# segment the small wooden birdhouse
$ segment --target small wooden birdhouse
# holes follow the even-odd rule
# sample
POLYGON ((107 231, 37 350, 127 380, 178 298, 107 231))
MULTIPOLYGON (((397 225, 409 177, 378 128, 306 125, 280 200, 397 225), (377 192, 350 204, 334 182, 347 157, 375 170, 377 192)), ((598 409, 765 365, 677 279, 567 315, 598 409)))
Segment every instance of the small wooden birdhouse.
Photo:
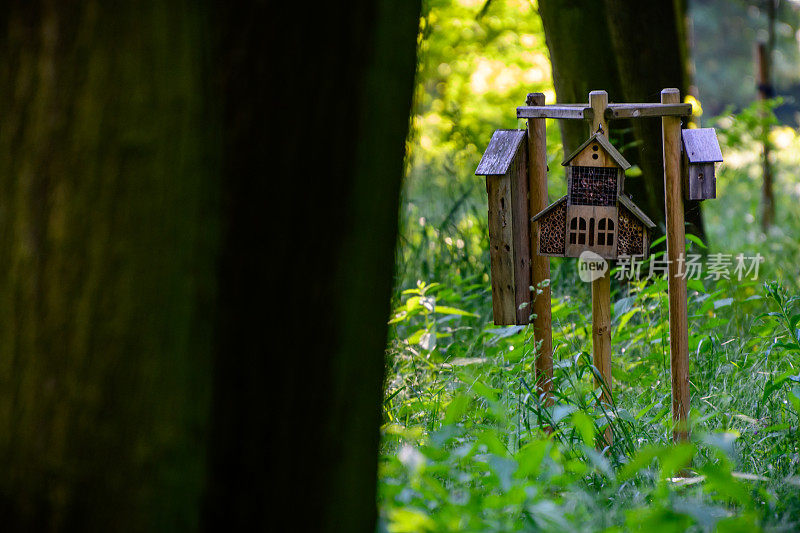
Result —
POLYGON ((537 226, 540 255, 578 257, 583 251, 591 251, 607 259, 614 259, 621 255, 647 256, 649 251, 649 231, 656 226, 632 201, 623 194, 624 172, 631 166, 601 132, 593 135, 565 159, 567 186, 567 195, 552 204, 531 219, 537 226))
POLYGON ((488 224, 490 245, 491 279, 494 323, 498 325, 529 324, 531 294, 530 289, 531 272, 530 257, 530 230, 528 208, 527 151, 526 130, 496 130, 474 174, 485 176, 488 196, 488 224))
POLYGON ((701 129, 685 129, 681 130, 683 147, 682 170, 684 185, 684 195, 687 200, 700 200, 716 198, 716 186, 715 167, 714 163, 723 161, 722 155, 714 128, 703 128, 701 129))

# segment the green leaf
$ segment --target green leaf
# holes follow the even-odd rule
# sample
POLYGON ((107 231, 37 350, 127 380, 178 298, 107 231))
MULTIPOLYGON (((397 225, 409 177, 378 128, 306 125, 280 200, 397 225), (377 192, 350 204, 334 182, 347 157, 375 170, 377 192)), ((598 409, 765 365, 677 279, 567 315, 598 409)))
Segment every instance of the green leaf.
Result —
POLYGON ((432 311, 438 314, 453 315, 467 316, 474 317, 478 317, 479 315, 458 309, 453 307, 436 305, 432 311))
POLYGON ((773 380, 770 380, 765 387, 764 392, 762 396, 762 402, 767 401, 771 395, 780 390, 784 382, 786 382, 792 375, 793 371, 791 370, 785 372, 773 380))
POLYGON ((459 421, 466 411, 472 399, 468 396, 463 394, 459 394, 448 404, 444 420, 444 424, 453 424, 459 421))
POLYGON ((800 320, 800 313, 799 313, 792 316, 789 321, 790 327, 788 328, 792 331, 793 331, 798 328, 797 327, 800 320))
POLYGON ((390 510, 390 522, 387 529, 392 533, 413 533, 431 531, 436 530, 436 523, 423 510, 409 507, 400 507, 390 510))
POLYGON ((720 461, 709 462, 704 465, 700 472, 706 476, 706 482, 703 487, 703 491, 707 493, 715 493, 719 497, 726 500, 733 500, 736 504, 744 505, 750 501, 750 491, 748 487, 734 478, 726 460, 718 460, 720 461))
POLYGON ((664 479, 673 476, 678 473, 683 469, 689 466, 695 453, 695 445, 692 443, 680 443, 665 449, 660 455, 661 467, 661 477, 664 479))
POLYGON ((687 281, 687 287, 692 290, 696 291, 701 294, 704 294, 706 291, 704 286, 702 282, 698 280, 692 279, 687 281))
POLYGON ((572 414, 571 421, 572 424, 578 432, 586 446, 590 446, 593 444, 595 435, 595 429, 593 421, 587 414, 582 411, 577 411, 572 414))
POLYGON ((420 296, 415 296, 410 298, 406 302, 406 310, 409 312, 419 309, 421 307, 420 302, 420 296))
POLYGON ((414 332, 410 336, 405 339, 409 344, 416 344, 420 342, 420 340, 424 334, 428 333, 428 331, 425 327, 414 332))
POLYGON ((569 415, 576 410, 576 407, 572 405, 564 405, 558 404, 554 406, 553 411, 552 419, 554 424, 558 423, 569 415))
POLYGON ((660 244, 664 242, 666 239, 666 235, 660 237, 651 243, 650 248, 652 249, 656 247, 660 244))
POLYGON ((620 319, 619 326, 618 324, 617 330, 618 332, 622 330, 628 322, 639 310, 637 309, 632 309, 625 313, 620 319))
POLYGON ((707 249, 707 245, 704 244, 700 238, 692 234, 686 234, 686 239, 690 241, 700 247, 704 249, 707 249))
POLYGON ((734 298, 723 298, 725 299, 716 300, 713 305, 715 310, 720 308, 729 306, 734 302, 734 298))
POLYGON ((618 478, 620 481, 624 481, 634 476, 641 470, 650 466, 661 450, 661 447, 650 445, 644 447, 637 451, 632 460, 622 467, 618 474, 618 478))

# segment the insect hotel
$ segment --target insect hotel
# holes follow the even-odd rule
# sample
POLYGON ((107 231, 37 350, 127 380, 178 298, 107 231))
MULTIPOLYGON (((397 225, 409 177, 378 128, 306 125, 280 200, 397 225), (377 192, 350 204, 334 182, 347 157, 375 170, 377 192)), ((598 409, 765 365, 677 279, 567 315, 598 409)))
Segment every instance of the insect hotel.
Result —
POLYGON ((537 214, 531 219, 536 225, 539 246, 537 251, 540 255, 578 257, 585 251, 591 251, 606 259, 615 259, 621 255, 647 257, 649 250, 649 232, 656 226, 624 193, 624 172, 632 166, 614 147, 601 132, 596 132, 562 162, 566 168, 567 194, 537 214))
MULTIPOLYGON (((651 232, 656 224, 624 194, 625 171, 632 166, 608 140, 608 121, 619 119, 660 119, 662 124, 668 277, 673 429, 674 440, 688 439, 689 390, 687 285, 679 270, 685 254, 684 201, 716 198, 714 164, 723 158, 713 129, 681 130, 681 118, 691 116, 691 104, 681 103, 678 89, 663 89, 660 103, 609 103, 606 91, 591 91, 588 104, 546 104, 543 93, 529 94, 525 106, 517 107, 517 118, 527 119, 527 130, 496 130, 475 173, 486 177, 494 322, 499 325, 532 323, 537 348, 536 369, 537 389, 546 406, 553 405, 553 373, 549 257, 576 257, 588 250, 608 260, 626 256, 648 256, 651 232), (566 166, 567 195, 548 206, 547 185, 546 119, 585 120, 590 137, 562 163, 566 166)), ((596 386, 601 388, 601 404, 612 405, 611 350, 610 277, 607 269, 591 282, 593 365, 597 369, 596 386)), ((612 443, 610 427, 604 430, 604 446, 612 443)))

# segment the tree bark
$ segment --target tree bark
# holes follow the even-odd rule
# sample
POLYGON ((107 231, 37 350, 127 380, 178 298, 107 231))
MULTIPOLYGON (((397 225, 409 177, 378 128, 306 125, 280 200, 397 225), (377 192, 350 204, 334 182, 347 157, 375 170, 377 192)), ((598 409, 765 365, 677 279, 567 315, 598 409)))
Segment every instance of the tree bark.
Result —
MULTIPOLYGON (((553 72, 553 79, 558 103, 588 103, 588 93, 593 90, 604 90, 608 93, 610 102, 622 101, 623 93, 617 73, 618 69, 615 54, 602 52, 611 39, 606 22, 605 7, 602 1, 580 0, 539 0, 538 7, 544 29, 553 72)), ((560 124, 565 154, 569 154, 588 138, 588 124, 577 120, 560 120, 560 124)))
POLYGON ((181 1, 126 3, 40 1, 7 3, 0 11, 0 178, 0 413, 0 514, 7 531, 148 531, 196 529, 203 486, 203 436, 210 390, 208 373, 215 278, 217 181, 204 101, 208 74, 203 63, 205 12, 181 1))
POLYGON ((395 245, 398 201, 414 75, 419 1, 359 0, 346 6, 255 2, 39 2, 8 3, 0 11, 0 174, 0 517, 7 531, 123 531, 267 530, 288 519, 293 529, 375 531, 377 464, 385 347, 395 245))
POLYGON ((222 37, 222 66, 229 66, 221 88, 226 99, 224 184, 226 224, 221 269, 221 338, 216 362, 210 472, 205 525, 208 530, 274 529, 276 521, 288 520, 291 529, 315 531, 375 531, 377 462, 386 340, 397 225, 398 202, 415 69, 415 47, 420 8, 416 1, 360 0, 345 7, 329 2, 309 7, 298 3, 257 4, 246 10, 221 3, 218 8, 227 31, 222 37), (278 327, 272 337, 263 332, 270 321, 278 327))

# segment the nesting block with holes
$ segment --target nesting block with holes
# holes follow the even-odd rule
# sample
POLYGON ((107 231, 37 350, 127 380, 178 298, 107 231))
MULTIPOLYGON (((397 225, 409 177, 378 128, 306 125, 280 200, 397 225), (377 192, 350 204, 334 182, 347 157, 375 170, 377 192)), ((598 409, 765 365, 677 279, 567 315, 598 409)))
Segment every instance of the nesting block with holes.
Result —
POLYGON ((681 129, 683 154, 682 161, 682 168, 684 193, 686 200, 703 200, 716 198, 716 188, 715 163, 723 161, 721 151, 715 130, 711 128, 702 128, 698 129, 681 129))
POLYGON ((529 323, 531 298, 530 229, 528 209, 527 152, 526 130, 498 130, 495 131, 475 173, 486 177, 486 185, 488 196, 488 224, 490 245, 491 279, 494 323, 498 325, 520 325, 529 323))
POLYGON ((578 257, 585 251, 591 251, 607 259, 614 259, 621 255, 647 256, 649 252, 649 232, 656 226, 624 193, 624 172, 631 166, 607 139, 603 133, 599 132, 594 134, 565 159, 567 186, 567 195, 550 205, 532 218, 538 232, 539 254, 551 256, 578 257))

